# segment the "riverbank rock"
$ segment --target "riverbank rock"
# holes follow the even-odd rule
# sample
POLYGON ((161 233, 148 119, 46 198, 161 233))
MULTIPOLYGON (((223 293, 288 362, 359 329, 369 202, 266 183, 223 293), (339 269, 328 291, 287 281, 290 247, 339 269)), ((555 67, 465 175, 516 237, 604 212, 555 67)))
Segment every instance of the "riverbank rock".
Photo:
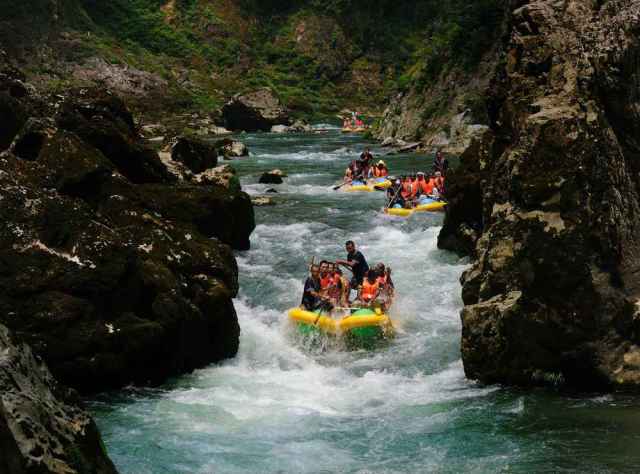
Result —
POLYGON ((271 128, 271 133, 308 133, 313 131, 312 127, 304 121, 299 120, 295 122, 290 126, 284 125, 276 125, 271 128))
POLYGON ((284 179, 287 175, 280 170, 276 169, 268 172, 263 173, 259 179, 259 184, 282 184, 284 179))
POLYGON ((636 87, 640 73, 640 3, 630 0, 599 2, 576 0, 569 2, 529 1, 509 13, 510 34, 505 36, 504 62, 493 77, 487 100, 490 127, 463 158, 462 166, 448 177, 450 201, 439 244, 477 257, 463 277, 462 350, 465 372, 469 377, 490 383, 566 385, 582 389, 609 390, 640 390, 640 261, 637 237, 640 231, 640 183, 637 160, 640 155, 640 96, 636 87))
POLYGON ((178 138, 171 151, 172 160, 183 164, 191 171, 196 174, 201 173, 211 168, 216 168, 218 161, 218 154, 215 146, 202 140, 191 137, 183 137, 178 138))
POLYGON ((223 155, 227 160, 249 156, 249 150, 247 146, 243 143, 239 141, 230 139, 231 138, 224 138, 226 139, 219 140, 215 142, 214 146, 217 150, 219 154, 223 155))
MULTIPOLYGON (((238 188, 211 183, 204 186, 171 174, 156 152, 145 147, 136 133, 133 118, 123 102, 105 90, 64 92, 54 121, 38 116, 29 117, 28 133, 19 134, 9 150, 0 155, 0 259, 0 321, 44 359, 57 380, 85 392, 115 388, 131 384, 159 384, 168 378, 235 355, 239 340, 239 327, 232 300, 238 289, 237 266, 231 249, 249 249, 249 237, 255 225, 251 200, 238 188)), ((24 110, 54 112, 25 98, 20 99, 24 110)), ((209 157, 192 156, 196 167, 209 157)))
POLYGON ((0 473, 23 473, 116 474, 116 470, 105 451, 98 429, 90 416, 80 405, 78 396, 71 390, 60 385, 53 377, 45 365, 33 355, 29 347, 14 340, 5 326, 0 326, 0 412, 0 473))
POLYGON ((228 165, 222 165, 194 176, 194 182, 201 184, 220 186, 233 191, 240 191, 240 182, 236 176, 236 172, 234 168, 228 165))
POLYGON ((256 91, 245 94, 239 94, 233 97, 222 109, 222 114, 227 128, 235 131, 239 130, 251 132, 260 131, 270 131, 272 126, 279 125, 289 125, 289 120, 288 113, 274 92, 269 88, 263 88, 256 91))
POLYGON ((252 202, 254 206, 258 207, 273 206, 276 204, 274 200, 272 198, 264 196, 260 196, 252 198, 252 202))

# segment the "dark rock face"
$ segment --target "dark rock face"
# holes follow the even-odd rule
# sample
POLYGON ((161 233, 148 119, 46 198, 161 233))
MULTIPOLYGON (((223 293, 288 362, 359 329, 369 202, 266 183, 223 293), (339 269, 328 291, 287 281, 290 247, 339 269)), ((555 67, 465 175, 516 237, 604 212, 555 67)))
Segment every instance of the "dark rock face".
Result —
POLYGON ((217 150, 219 154, 223 155, 227 160, 249 156, 249 151, 246 145, 239 141, 234 140, 227 138, 216 141, 214 145, 217 150))
POLYGON ((105 452, 100 435, 94 422, 89 415, 79 404, 78 397, 74 392, 59 385, 42 362, 35 358, 28 346, 14 342, 5 326, 0 326, 0 422, 0 472, 16 474, 41 473, 116 474, 116 470, 105 452))
POLYGON ((263 88, 251 93, 245 94, 239 94, 235 96, 223 107, 222 112, 226 127, 231 130, 254 131, 270 131, 274 125, 289 125, 289 119, 288 114, 284 107, 273 91, 268 88, 263 88))
MULTIPOLYGON (((106 93, 78 96, 71 92, 55 122, 32 117, 7 152, 0 155, 0 293, 0 323, 4 323, 44 358, 54 375, 64 383, 86 392, 118 387, 131 383, 160 383, 166 378, 235 355, 238 346, 239 328, 232 300, 238 289, 237 266, 230 247, 246 249, 254 227, 253 208, 249 197, 236 187, 178 182, 167 170, 154 152, 141 146, 136 138, 132 117, 122 102, 106 93)), ((29 97, 23 99, 25 110, 32 110, 29 97)))
POLYGON ((215 168, 218 162, 218 155, 215 146, 192 137, 179 137, 172 149, 172 159, 183 164, 194 173, 201 173, 208 169, 215 168))
POLYGON ((81 139, 99 150, 118 167, 118 171, 134 183, 154 183, 169 182, 174 179, 161 162, 156 152, 140 144, 138 134, 134 124, 133 117, 122 100, 107 91, 97 89, 93 90, 81 90, 70 99, 64 102, 57 117, 57 123, 60 127, 77 134, 81 139))
POLYGON ((474 254, 478 258, 463 277, 462 353, 467 376, 483 381, 525 385, 559 383, 586 389, 640 389, 640 249, 637 236, 640 231, 639 177, 640 93, 637 86, 640 75, 640 3, 629 0, 613 0, 605 3, 577 0, 570 2, 535 1, 514 3, 511 34, 506 40, 504 64, 493 79, 489 105, 492 128, 464 157, 462 170, 449 178, 449 188, 458 190, 448 212, 440 241, 442 246, 474 254), (472 250, 461 235, 477 221, 481 213, 482 232, 472 250))
POLYGON ((282 184, 284 175, 280 170, 274 170, 267 172, 263 173, 259 179, 259 184, 282 184))

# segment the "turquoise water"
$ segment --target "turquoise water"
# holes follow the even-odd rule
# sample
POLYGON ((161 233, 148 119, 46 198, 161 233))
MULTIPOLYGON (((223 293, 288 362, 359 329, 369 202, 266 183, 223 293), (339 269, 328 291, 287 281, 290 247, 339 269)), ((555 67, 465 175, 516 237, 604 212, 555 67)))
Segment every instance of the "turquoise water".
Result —
MULTIPOLYGON (((132 388, 116 394, 105 394, 89 402, 112 458, 122 473, 250 473, 587 472, 640 472, 640 411, 634 397, 577 397, 541 391, 524 392, 496 387, 484 387, 465 379, 459 353, 461 299, 458 278, 468 263, 435 247, 442 216, 422 214, 407 220, 381 215, 382 193, 352 194, 330 190, 350 160, 362 151, 362 140, 333 131, 327 134, 297 136, 249 135, 243 137, 253 154, 249 159, 236 162, 245 190, 256 195, 268 188, 257 183, 260 172, 278 167, 290 174, 284 185, 278 185, 277 206, 256 209, 258 226, 252 237, 252 251, 238 253, 242 289, 235 303, 242 328, 240 351, 236 359, 173 380, 158 389, 132 388), (343 243, 348 239, 354 239, 371 264, 382 260, 393 268, 398 297, 392 313, 399 328, 399 337, 388 347, 372 352, 323 351, 307 349, 286 321, 286 310, 298 304, 306 268, 311 257, 344 258, 343 243)), ((413 155, 391 157, 387 160, 393 172, 418 170, 429 166, 430 158, 413 155)))

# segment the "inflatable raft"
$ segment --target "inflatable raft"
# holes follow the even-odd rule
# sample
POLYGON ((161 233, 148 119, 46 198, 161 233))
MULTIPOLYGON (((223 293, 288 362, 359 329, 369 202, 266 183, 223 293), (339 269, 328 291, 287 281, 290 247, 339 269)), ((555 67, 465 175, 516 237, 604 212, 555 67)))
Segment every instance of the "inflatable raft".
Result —
POLYGON ((388 188, 392 185, 391 181, 390 181, 385 178, 374 178, 366 182, 360 181, 353 181, 350 185, 345 187, 345 191, 350 192, 372 192, 376 190, 384 190, 388 188))
POLYGON ((417 212, 438 212, 444 210, 447 204, 446 202, 433 199, 429 198, 425 198, 420 200, 415 208, 409 209, 399 207, 389 208, 385 209, 385 213, 389 215, 404 217, 408 217, 417 212))
POLYGON ((343 338, 349 348, 371 348, 383 341, 394 337, 395 333, 391 319, 381 312, 368 309, 361 309, 341 319, 334 319, 330 316, 320 314, 316 312, 310 312, 300 308, 295 308, 289 311, 289 319, 296 324, 300 333, 305 336, 317 334, 323 334, 343 338))
POLYGON ((368 130, 367 129, 366 127, 362 127, 352 128, 348 127, 346 128, 342 128, 342 133, 364 133, 368 130))

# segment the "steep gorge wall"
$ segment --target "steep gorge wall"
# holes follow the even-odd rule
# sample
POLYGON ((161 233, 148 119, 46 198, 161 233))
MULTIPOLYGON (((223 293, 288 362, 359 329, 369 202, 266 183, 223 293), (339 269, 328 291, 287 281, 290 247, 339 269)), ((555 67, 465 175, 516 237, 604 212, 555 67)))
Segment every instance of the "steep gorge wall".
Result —
POLYGON ((511 31, 488 95, 490 127, 463 155, 461 166, 449 179, 455 191, 440 239, 441 247, 475 255, 473 266, 463 275, 462 353, 467 376, 487 382, 500 382, 524 385, 558 383, 584 388, 640 389, 640 252, 637 236, 640 229, 639 179, 640 135, 640 4, 632 0, 568 0, 512 2, 510 18, 511 31))
POLYGON ((236 189, 180 181, 169 172, 156 153, 141 142, 131 114, 122 100, 105 89, 71 90, 56 96, 41 95, 23 82, 24 77, 0 53, 0 218, 0 320, 45 360, 57 380, 85 392, 116 388, 132 383, 159 383, 169 377, 236 355, 240 330, 232 301, 238 290, 238 270, 231 248, 247 249, 254 226, 253 208, 248 195, 236 189))

